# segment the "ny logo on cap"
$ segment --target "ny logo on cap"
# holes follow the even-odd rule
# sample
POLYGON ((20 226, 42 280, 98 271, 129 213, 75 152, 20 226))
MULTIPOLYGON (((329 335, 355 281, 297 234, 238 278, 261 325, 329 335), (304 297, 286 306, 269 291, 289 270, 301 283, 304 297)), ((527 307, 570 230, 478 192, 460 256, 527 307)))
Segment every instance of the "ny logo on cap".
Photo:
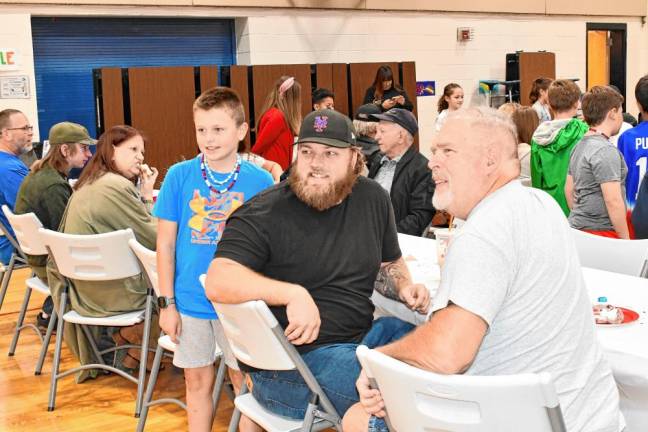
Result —
POLYGON ((316 116, 314 122, 314 128, 316 132, 322 132, 327 128, 328 124, 328 116, 316 116))

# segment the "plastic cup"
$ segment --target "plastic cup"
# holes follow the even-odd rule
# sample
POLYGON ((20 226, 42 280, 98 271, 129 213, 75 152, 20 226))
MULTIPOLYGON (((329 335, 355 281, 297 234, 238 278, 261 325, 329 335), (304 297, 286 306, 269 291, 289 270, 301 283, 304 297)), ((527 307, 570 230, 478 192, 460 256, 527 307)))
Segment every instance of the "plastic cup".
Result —
POLYGON ((439 266, 443 266, 446 255, 454 232, 446 228, 436 229, 434 232, 436 239, 437 263, 438 261, 439 266))

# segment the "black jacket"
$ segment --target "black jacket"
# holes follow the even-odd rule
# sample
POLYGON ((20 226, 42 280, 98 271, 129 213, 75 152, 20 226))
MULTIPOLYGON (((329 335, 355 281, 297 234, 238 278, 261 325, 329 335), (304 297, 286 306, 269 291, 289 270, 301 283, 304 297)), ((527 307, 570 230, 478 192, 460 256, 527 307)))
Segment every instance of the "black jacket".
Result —
POLYGON ((635 206, 632 212, 632 222, 634 229, 636 239, 648 239, 648 176, 644 176, 640 184, 640 185, 635 206))
POLYGON ((393 108, 402 108, 411 111, 413 110, 413 105, 408 96, 404 90, 399 91, 393 86, 389 90, 385 91, 381 100, 375 100, 374 94, 375 90, 374 87, 371 87, 366 90, 365 96, 363 100, 363 104, 369 104, 373 103, 377 104, 382 111, 385 111, 382 105, 383 101, 391 98, 396 96, 403 95, 405 100, 403 105, 396 104, 393 108))
MULTIPOLYGON (((398 163, 395 171, 390 193, 390 197, 394 210, 398 233, 421 236, 425 229, 430 223, 435 211, 432 202, 434 191, 434 183, 432 179, 431 172, 427 166, 429 160, 412 146, 406 152, 398 163)), ((368 177, 374 179, 378 172, 383 154, 377 153, 370 160, 368 177)))

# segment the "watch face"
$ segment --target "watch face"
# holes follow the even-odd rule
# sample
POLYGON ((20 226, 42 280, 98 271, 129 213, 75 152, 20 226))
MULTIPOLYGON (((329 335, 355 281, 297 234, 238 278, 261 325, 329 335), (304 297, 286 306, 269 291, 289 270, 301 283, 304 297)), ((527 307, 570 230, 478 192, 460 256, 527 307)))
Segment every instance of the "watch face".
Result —
POLYGON ((161 296, 157 298, 157 301, 158 307, 162 308, 166 308, 168 305, 168 298, 163 296, 161 296))

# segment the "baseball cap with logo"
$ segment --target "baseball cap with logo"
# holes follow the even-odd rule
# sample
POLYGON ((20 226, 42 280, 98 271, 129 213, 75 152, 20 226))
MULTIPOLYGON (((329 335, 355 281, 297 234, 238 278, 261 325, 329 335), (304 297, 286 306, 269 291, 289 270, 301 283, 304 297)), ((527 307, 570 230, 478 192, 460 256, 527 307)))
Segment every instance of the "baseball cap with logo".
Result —
POLYGON ((49 143, 50 145, 78 143, 88 145, 96 145, 97 141, 91 138, 86 128, 79 124, 70 122, 63 122, 53 125, 49 132, 49 143))
POLYGON ((315 143, 342 148, 347 148, 352 146, 356 146, 356 134, 355 129, 350 119, 346 116, 334 110, 325 109, 312 112, 305 117, 302 122, 298 138, 297 143, 315 143))
POLYGON ((372 114, 371 117, 378 120, 390 122, 395 123, 402 127, 406 130, 413 136, 418 132, 418 126, 417 121, 414 115, 409 111, 405 109, 397 108, 393 108, 381 114, 372 114))

